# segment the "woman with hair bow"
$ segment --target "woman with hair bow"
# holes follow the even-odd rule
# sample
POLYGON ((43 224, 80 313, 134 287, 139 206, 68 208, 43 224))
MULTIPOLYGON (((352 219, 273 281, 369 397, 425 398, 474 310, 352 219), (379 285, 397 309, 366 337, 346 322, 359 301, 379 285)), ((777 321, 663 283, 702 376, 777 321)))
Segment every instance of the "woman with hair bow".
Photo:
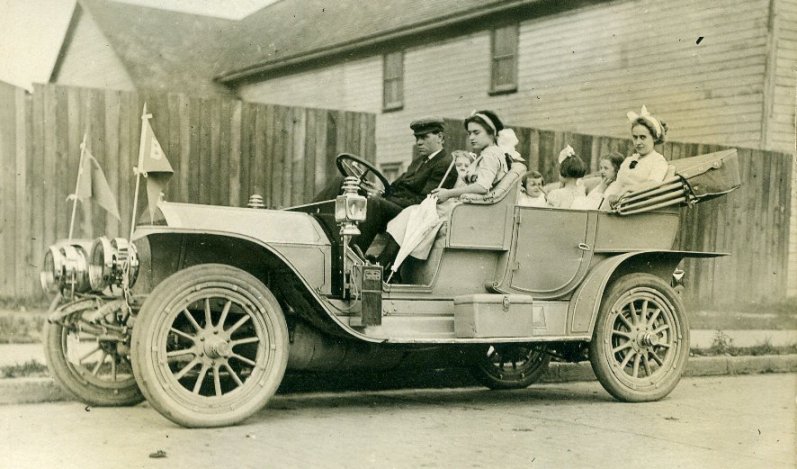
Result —
POLYGON ((664 142, 667 129, 666 124, 650 114, 644 104, 639 114, 632 112, 626 113, 630 123, 631 135, 636 152, 624 160, 617 174, 617 179, 607 190, 606 201, 613 204, 624 194, 632 190, 636 186, 649 182, 662 182, 666 176, 669 166, 664 156, 654 150, 654 146, 664 142))
POLYGON ((461 187, 450 189, 436 189, 430 193, 437 196, 439 204, 451 198, 469 199, 468 194, 485 194, 508 172, 509 166, 508 158, 520 158, 514 148, 517 143, 517 139, 512 129, 504 129, 503 123, 494 112, 486 110, 472 112, 470 116, 466 118, 464 123, 472 149, 478 156, 468 169, 465 175, 464 179, 467 184, 461 187), (499 141, 504 147, 499 146, 499 141))

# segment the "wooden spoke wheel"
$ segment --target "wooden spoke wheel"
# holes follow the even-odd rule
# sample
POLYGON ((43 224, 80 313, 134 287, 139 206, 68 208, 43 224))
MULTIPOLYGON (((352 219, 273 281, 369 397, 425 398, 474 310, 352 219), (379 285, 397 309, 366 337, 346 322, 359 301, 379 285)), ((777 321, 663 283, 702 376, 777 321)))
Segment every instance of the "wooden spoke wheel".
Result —
POLYGON ((551 357, 545 350, 544 346, 535 347, 519 344, 497 344, 480 349, 470 370, 475 379, 490 389, 518 389, 525 388, 538 381, 548 368, 551 357))
POLYGON ((678 383, 685 367, 689 351, 689 326, 680 298, 668 284, 659 278, 649 274, 635 273, 620 278, 609 287, 603 300, 590 346, 590 361, 597 377, 606 390, 619 400, 633 402, 658 400, 670 393, 678 383))
POLYGON ((224 265, 208 264, 191 267, 176 273, 155 288, 143 305, 134 329, 132 345, 134 371, 144 394, 153 407, 170 420, 187 427, 213 427, 238 423, 261 409, 275 392, 282 379, 287 364, 288 348, 287 327, 279 304, 269 290, 258 279, 239 269, 224 265))
POLYGON ((93 299, 83 299, 61 306, 62 310, 72 311, 57 323, 46 323, 44 330, 45 355, 50 373, 58 384, 79 400, 93 406, 125 406, 137 404, 144 399, 135 381, 129 355, 130 338, 123 313, 124 299, 103 303, 93 299))

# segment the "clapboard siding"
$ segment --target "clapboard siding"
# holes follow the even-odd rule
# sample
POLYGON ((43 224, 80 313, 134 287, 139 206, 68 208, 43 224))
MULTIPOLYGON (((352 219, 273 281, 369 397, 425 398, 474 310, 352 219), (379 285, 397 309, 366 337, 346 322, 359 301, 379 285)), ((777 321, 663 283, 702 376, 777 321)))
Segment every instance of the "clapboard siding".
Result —
POLYGON ((57 84, 133 91, 135 87, 127 71, 122 62, 111 47, 107 39, 90 15, 84 8, 74 26, 74 32, 66 49, 62 51, 64 55, 56 76, 53 82, 57 84))
MULTIPOLYGON (((228 98, 200 98, 156 92, 132 92, 35 84, 32 96, 21 89, 0 82, 0 298, 29 298, 39 296, 38 273, 46 247, 56 240, 67 237, 72 205, 66 201, 66 195, 74 192, 82 138, 87 133, 89 149, 102 168, 118 203, 121 219, 119 223, 92 202, 78 205, 74 237, 91 238, 104 234, 123 237, 129 234, 135 178, 131 169, 137 163, 142 107, 146 101, 151 125, 175 172, 165 191, 166 200, 236 206, 244 206, 253 192, 262 194, 268 207, 284 207, 308 202, 334 172, 334 156, 343 150, 372 157, 375 153, 375 118, 374 114, 248 103, 228 98)), ((147 203, 145 190, 140 191, 139 217, 147 203)))
POLYGON ((304 73, 299 73, 263 82, 246 85, 238 89, 238 94, 244 101, 291 105, 297 102, 304 102, 303 106, 328 108, 332 103, 345 104, 347 110, 362 112, 381 112, 382 94, 382 58, 378 56, 304 73))
MULTIPOLYGON (((405 103, 401 111, 380 114, 376 124, 380 162, 407 161, 411 140, 401 130, 416 116, 433 113, 457 119, 475 108, 494 108, 506 121, 518 125, 618 136, 626 136, 625 112, 644 104, 671 123, 671 139, 753 147, 761 147, 768 37, 769 0, 722 0, 718 2, 617 0, 521 21, 519 41, 518 93, 490 97, 487 93, 490 78, 489 31, 480 31, 405 50, 405 103), (705 36, 700 45, 696 44, 697 35, 705 36)), ((241 86, 239 93, 245 100, 331 107, 381 113, 381 55, 241 86)), ((788 139, 772 138, 773 149, 792 152, 788 139)), ((793 118, 793 109, 786 111, 787 118, 793 118)), ((774 125, 770 129, 783 130, 774 125)))

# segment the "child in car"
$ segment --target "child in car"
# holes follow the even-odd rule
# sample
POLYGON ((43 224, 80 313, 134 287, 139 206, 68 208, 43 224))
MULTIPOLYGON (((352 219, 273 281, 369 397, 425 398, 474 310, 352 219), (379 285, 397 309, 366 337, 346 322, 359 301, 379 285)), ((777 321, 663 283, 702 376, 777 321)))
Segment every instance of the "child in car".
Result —
POLYGON ((532 207, 545 207, 547 204, 546 196, 543 190, 544 180, 542 174, 535 170, 531 170, 525 174, 521 183, 521 192, 518 201, 518 205, 532 207))
POLYGON ((461 187, 467 184, 464 179, 464 177, 470 164, 476 159, 476 154, 465 150, 456 150, 451 153, 455 163, 455 168, 458 174, 458 178, 454 187, 461 187))
POLYGON ((584 177, 587 167, 583 160, 568 146, 569 150, 562 161, 560 167, 560 178, 563 186, 548 193, 547 198, 548 206, 556 208, 561 208, 570 209, 576 199, 585 197, 585 192, 584 187, 578 184, 578 180, 584 177))

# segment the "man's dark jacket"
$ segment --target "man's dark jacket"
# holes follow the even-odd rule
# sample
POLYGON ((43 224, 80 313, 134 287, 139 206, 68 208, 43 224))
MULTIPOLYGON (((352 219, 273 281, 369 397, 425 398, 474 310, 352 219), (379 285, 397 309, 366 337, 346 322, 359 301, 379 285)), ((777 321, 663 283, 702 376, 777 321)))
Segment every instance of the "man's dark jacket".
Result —
MULTIPOLYGON (((427 194, 438 187, 451 163, 451 157, 443 150, 442 150, 430 160, 426 157, 414 159, 405 173, 400 176, 391 184, 391 188, 384 198, 395 203, 403 208, 421 203, 427 194)), ((449 189, 455 185, 457 178, 457 171, 453 167, 442 187, 449 189)))

